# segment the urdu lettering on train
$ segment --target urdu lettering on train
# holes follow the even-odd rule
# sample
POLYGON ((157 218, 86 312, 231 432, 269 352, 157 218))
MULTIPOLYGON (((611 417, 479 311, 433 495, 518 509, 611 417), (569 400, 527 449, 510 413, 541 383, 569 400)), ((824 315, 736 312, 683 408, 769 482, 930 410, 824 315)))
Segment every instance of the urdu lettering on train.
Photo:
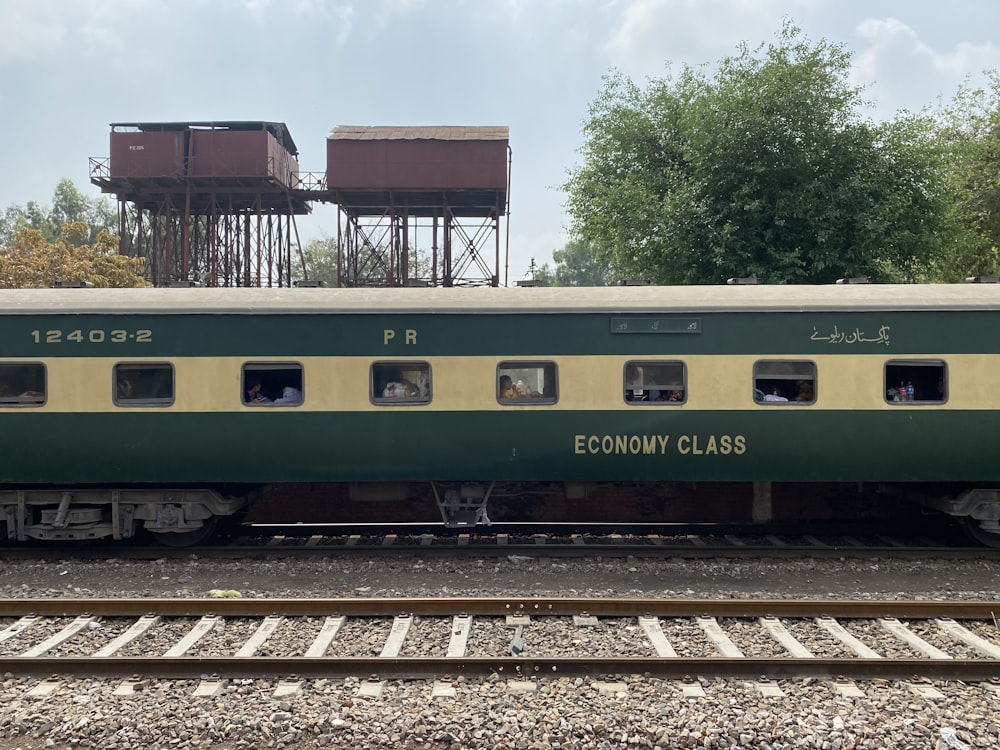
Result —
POLYGON ((814 341, 826 341, 832 344, 846 343, 844 344, 865 343, 885 344, 887 347, 890 344, 889 337, 890 326, 884 324, 879 327, 877 336, 872 338, 867 337, 864 331, 857 327, 853 331, 841 332, 836 324, 832 332, 825 336, 820 334, 814 325, 813 332, 810 339, 814 341))
POLYGON ((591 435, 578 434, 574 435, 574 453, 578 455, 667 455, 669 451, 684 455, 743 455, 747 449, 747 443, 745 435, 680 435, 672 440, 672 436, 660 434, 633 435, 619 434, 591 435))

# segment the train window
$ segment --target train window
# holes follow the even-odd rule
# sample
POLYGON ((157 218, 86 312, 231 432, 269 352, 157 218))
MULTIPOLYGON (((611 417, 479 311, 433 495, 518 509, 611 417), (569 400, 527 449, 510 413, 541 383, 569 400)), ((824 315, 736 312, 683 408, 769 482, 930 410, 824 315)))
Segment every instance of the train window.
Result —
POLYGON ((372 364, 370 374, 370 398, 373 403, 383 405, 409 405, 430 403, 432 396, 431 368, 428 362, 403 361, 401 362, 377 362, 372 364))
POLYGON ((628 361, 624 369, 624 397, 626 402, 637 405, 650 404, 664 405, 682 403, 686 401, 686 373, 684 363, 679 361, 628 361))
POLYGON ((40 363, 18 363, 0 363, 0 407, 35 406, 43 405, 46 401, 47 395, 47 383, 45 366, 40 363))
POLYGON ((554 404, 557 400, 558 394, 556 365, 552 362, 517 362, 509 361, 499 363, 497 370, 497 399, 502 404, 539 405, 554 404))
POLYGON ((805 360, 760 360, 754 363, 754 400, 760 403, 814 404, 816 400, 816 366, 814 362, 805 360))
POLYGON ((145 363, 119 363, 114 366, 113 381, 113 401, 117 406, 170 406, 174 400, 174 367, 168 363, 145 363))
POLYGON ((242 370, 242 400, 248 406, 262 407, 279 406, 295 406, 304 402, 304 377, 302 364, 293 362, 250 362, 244 364, 242 370))
POLYGON ((883 387, 886 400, 891 403, 911 402, 930 403, 944 403, 947 398, 947 371, 945 363, 940 360, 888 360, 885 365, 883 387))

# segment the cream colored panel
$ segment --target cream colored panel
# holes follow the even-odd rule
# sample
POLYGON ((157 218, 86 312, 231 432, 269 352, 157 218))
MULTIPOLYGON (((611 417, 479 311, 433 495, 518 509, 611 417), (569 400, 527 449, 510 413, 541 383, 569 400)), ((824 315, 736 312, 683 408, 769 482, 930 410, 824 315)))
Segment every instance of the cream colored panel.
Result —
POLYGON ((811 356, 798 354, 758 356, 578 356, 545 358, 540 356, 391 358, 349 357, 274 358, 270 357, 181 358, 170 360, 159 358, 27 358, 23 361, 45 361, 48 379, 48 402, 40 411, 171 411, 194 412, 233 411, 261 412, 322 411, 350 411, 577 410, 721 410, 798 409, 802 410, 845 409, 967 409, 1000 408, 1000 394, 992 385, 1000 368, 1000 355, 898 356, 902 360, 938 360, 946 362, 948 377, 948 400, 946 404, 888 404, 883 397, 885 362, 896 358, 889 352, 874 355, 811 356), (817 368, 817 401, 814 405, 760 404, 753 401, 753 364, 759 359, 789 359, 814 361, 817 368), (112 372, 116 362, 172 362, 175 369, 175 403, 170 407, 116 407, 112 400, 112 372), (684 405, 666 404, 628 405, 623 398, 624 365, 631 360, 685 362, 687 370, 687 401, 684 405), (305 403, 297 407, 252 407, 242 403, 242 366, 248 362, 296 362, 303 367, 305 403), (424 405, 386 406, 371 404, 369 396, 369 368, 375 361, 430 362, 432 374, 432 402, 424 405), (524 405, 500 405, 496 398, 496 368, 500 361, 556 362, 560 389, 557 404, 541 404, 526 399, 524 405))

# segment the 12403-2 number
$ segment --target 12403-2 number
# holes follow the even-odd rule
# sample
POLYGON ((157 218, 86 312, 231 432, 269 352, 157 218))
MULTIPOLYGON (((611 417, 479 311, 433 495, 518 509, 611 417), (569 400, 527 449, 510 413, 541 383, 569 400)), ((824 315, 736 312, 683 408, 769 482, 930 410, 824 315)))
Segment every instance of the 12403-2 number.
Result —
POLYGON ((144 343, 152 343, 152 331, 148 329, 138 329, 133 332, 120 329, 107 331, 100 329, 93 329, 86 331, 78 329, 72 331, 54 330, 31 330, 31 336, 35 344, 56 344, 66 342, 73 342, 80 343, 87 342, 97 344, 107 341, 114 343, 125 343, 129 342, 144 343))

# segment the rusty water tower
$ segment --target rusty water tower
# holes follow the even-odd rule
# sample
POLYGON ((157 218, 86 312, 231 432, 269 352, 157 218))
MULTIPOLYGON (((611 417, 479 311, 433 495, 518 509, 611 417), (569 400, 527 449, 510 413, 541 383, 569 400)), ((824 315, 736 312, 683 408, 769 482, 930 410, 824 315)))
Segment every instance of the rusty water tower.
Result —
POLYGON ((506 257, 506 241, 501 232, 501 219, 507 216, 509 185, 509 128, 503 127, 441 126, 337 126, 327 138, 326 200, 339 206, 338 233, 340 286, 499 286, 501 257, 506 257))
POLYGON ((90 159, 90 182, 118 198, 119 212, 120 253, 144 258, 146 277, 156 286, 190 282, 222 287, 249 286, 290 286, 302 256, 294 217, 309 213, 311 207, 298 188, 298 151, 284 123, 259 121, 226 121, 218 122, 117 123, 111 124, 110 157, 90 159))

